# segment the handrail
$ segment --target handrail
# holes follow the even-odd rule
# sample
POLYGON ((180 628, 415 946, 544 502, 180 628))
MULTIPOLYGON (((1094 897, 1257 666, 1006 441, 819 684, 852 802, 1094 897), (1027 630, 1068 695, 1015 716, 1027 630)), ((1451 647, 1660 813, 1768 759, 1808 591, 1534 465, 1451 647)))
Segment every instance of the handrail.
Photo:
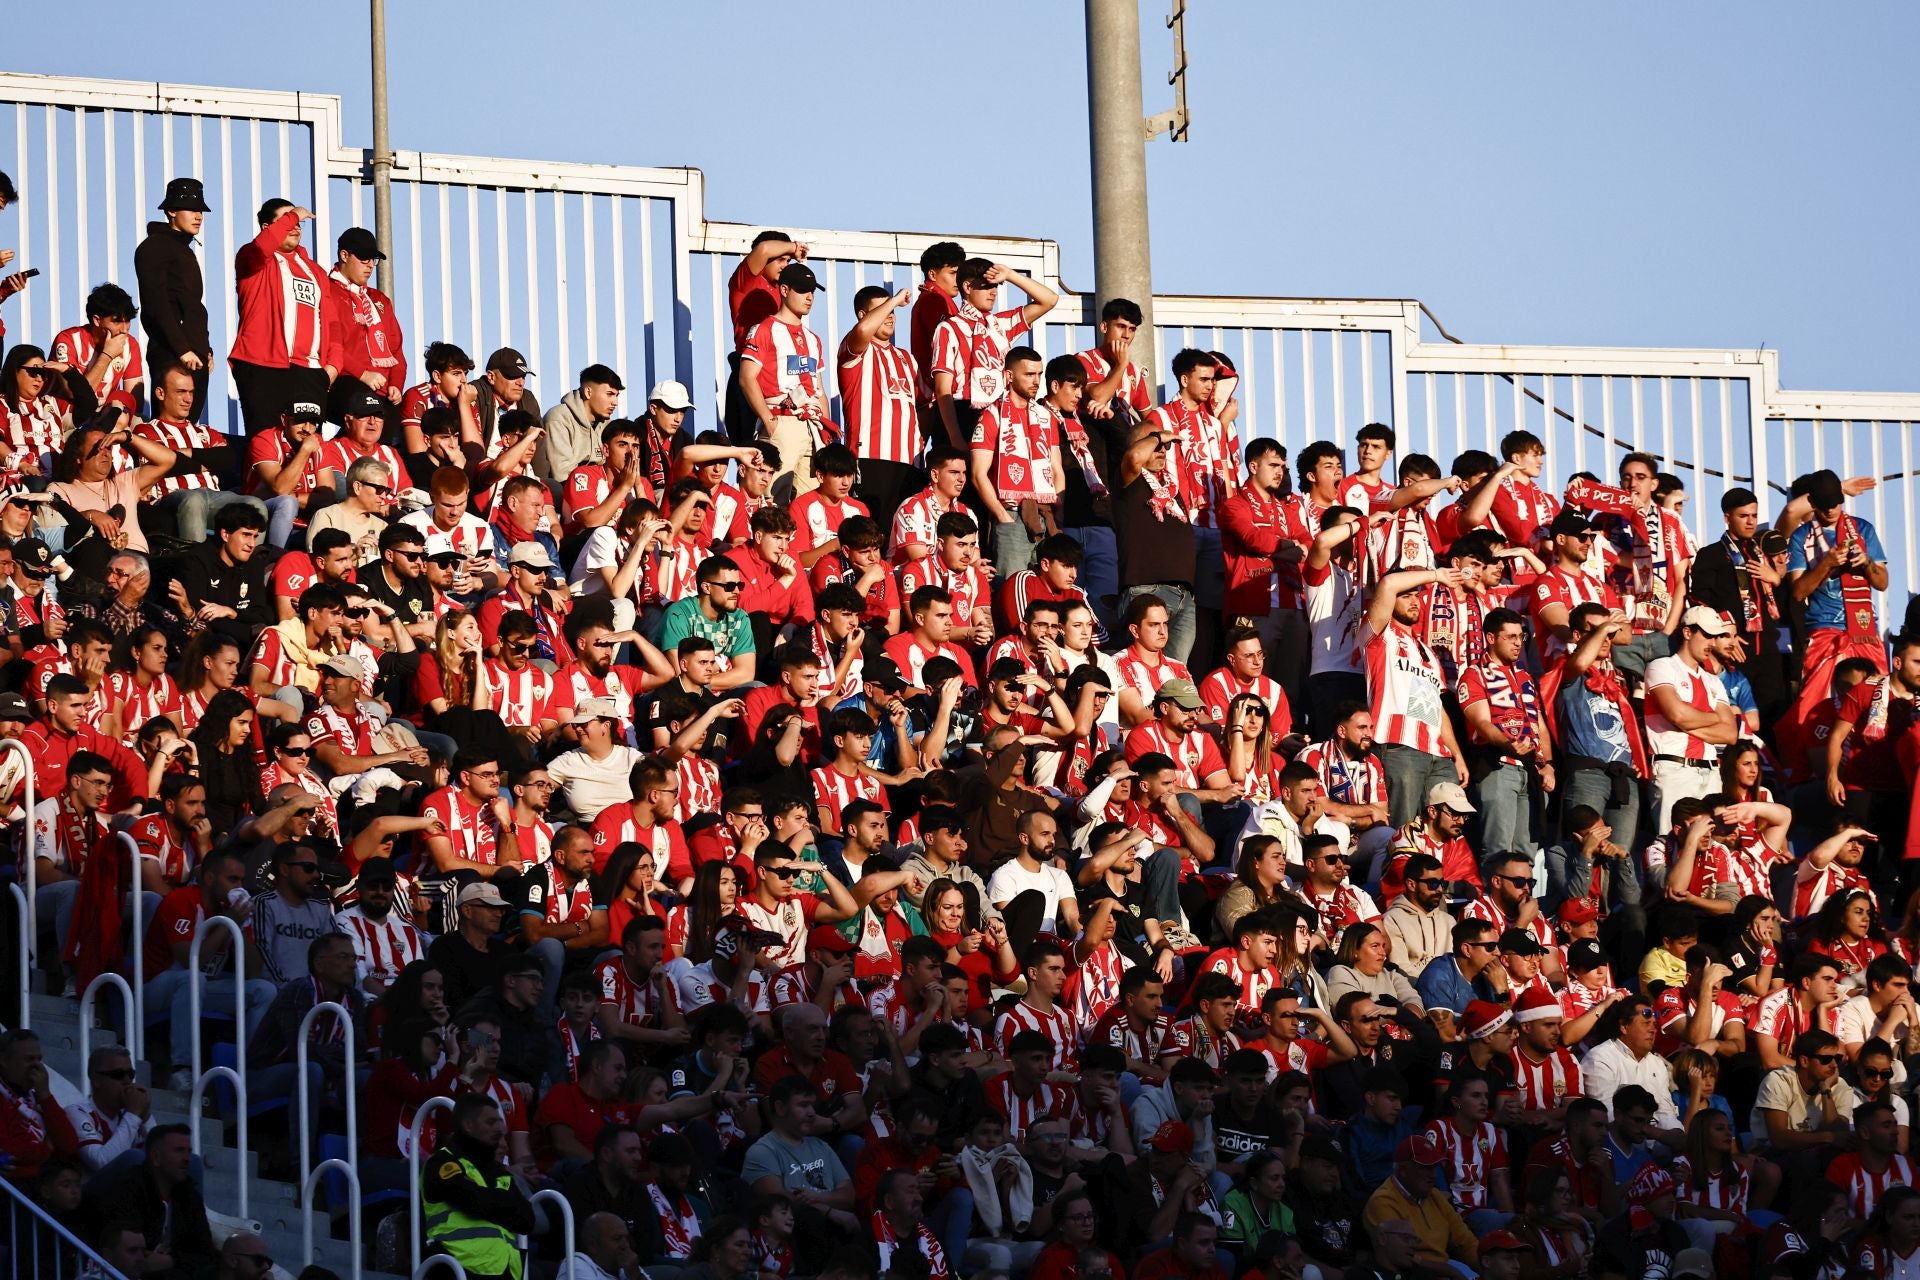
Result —
POLYGON ((31 968, 29 947, 35 925, 32 909, 24 888, 16 881, 10 881, 6 886, 17 907, 20 919, 19 937, 17 943, 18 975, 21 981, 18 1024, 19 1029, 29 1029, 31 1019, 31 968))
POLYGON ((235 1089, 237 1120, 236 1170, 238 1189, 238 1218, 249 1218, 249 1181, 246 1163, 249 1150, 248 1137, 248 1101, 246 1081, 243 1073, 235 1068, 217 1065, 207 1069, 204 1075, 196 1075, 190 1098, 188 1117, 192 1153, 197 1156, 201 1154, 200 1122, 203 1116, 204 1092, 210 1082, 219 1078, 227 1079, 235 1089))
POLYGON ((316 1003, 302 1016, 296 1035, 296 1092, 298 1109, 299 1149, 299 1177, 303 1192, 302 1206, 310 1218, 312 1210, 310 1170, 312 1134, 308 1118, 309 1084, 308 1077, 310 1029, 323 1011, 333 1014, 344 1033, 346 1130, 347 1156, 345 1163, 350 1169, 357 1169, 357 1120, 354 1031, 351 1012, 341 1002, 321 1001, 316 1003))
POLYGON ((194 1080, 199 1083, 203 1074, 201 1035, 201 992, 206 976, 201 965, 201 947, 209 928, 222 928, 231 935, 235 995, 236 1055, 244 1062, 246 1035, 244 963, 245 939, 239 924, 224 914, 204 917, 196 928, 188 959, 190 1011, 191 1071, 194 1080))
MULTIPOLYGON (((27 1198, 10 1179, 0 1179, 0 1187, 14 1203, 9 1208, 12 1215, 24 1208, 39 1228, 52 1233, 56 1246, 64 1244, 92 1262, 104 1280, 128 1280, 125 1276, 38 1205, 27 1198)), ((25 1260, 18 1245, 27 1238, 17 1229, 18 1223, 10 1217, 9 1226, 16 1228, 8 1234, 15 1243, 14 1274, 21 1274, 20 1263, 25 1260)), ((43 1274, 57 1269, 40 1267, 36 1247, 34 1273, 43 1274)))
MULTIPOLYGON (((420 1140, 424 1121, 435 1112, 443 1109, 450 1112, 454 1105, 453 1099, 442 1094, 420 1104, 409 1126, 408 1164, 409 1229, 412 1275, 418 1277, 422 1270, 422 1209, 420 1185, 420 1140)), ((459 1273, 464 1280, 464 1268, 459 1273)))
POLYGON ((103 985, 117 987, 122 997, 122 1010, 127 1024, 127 1034, 123 1044, 132 1062, 137 1064, 144 1059, 133 1047, 133 1029, 136 1024, 133 998, 127 982, 121 975, 104 971, 89 983, 82 996, 79 1014, 80 1023, 78 1035, 80 1070, 85 1078, 82 1087, 83 1096, 90 1098, 93 1094, 90 1068, 91 1038, 93 1027, 93 1016, 97 993, 103 985))
POLYGON ((25 893, 28 921, 26 950, 28 963, 21 975, 24 984, 22 1029, 27 1026, 24 1009, 31 991, 31 974, 38 957, 37 916, 36 912, 37 876, 33 814, 36 804, 35 779, 35 764, 31 751, 17 738, 0 739, 0 754, 11 752, 20 755, 25 773, 23 791, 24 815, 22 860, 24 864, 25 893))
POLYGON ((415 1265, 410 1275, 410 1280, 420 1280, 437 1267, 446 1267, 451 1269, 456 1280, 467 1280, 467 1274, 462 1264, 450 1255, 442 1253, 434 1255, 415 1265))
POLYGON ((132 955, 132 1000, 135 1013, 129 1045, 136 1062, 145 1060, 145 1015, 144 936, 146 922, 143 918, 144 898, 141 882, 141 854, 138 843, 128 831, 118 831, 114 836, 128 850, 131 860, 129 883, 133 925, 130 944, 132 955))
POLYGON ((314 1259, 314 1221, 316 1216, 312 1210, 313 1192, 317 1181, 329 1171, 341 1172, 347 1178, 349 1197, 349 1239, 352 1251, 350 1280, 360 1280, 362 1265, 362 1238, 360 1181, 356 1169, 348 1161, 337 1158, 330 1158, 320 1162, 307 1176, 301 1187, 301 1199, 307 1210, 303 1213, 303 1266, 312 1264, 314 1259))
MULTIPOLYGON (((574 1216, 571 1204, 558 1189, 547 1188, 535 1192, 527 1199, 530 1207, 544 1201, 559 1205, 564 1241, 564 1261, 560 1275, 567 1280, 573 1280, 576 1245, 574 1216)), ((529 1239, 524 1251, 528 1254, 522 1275, 532 1275, 532 1243, 529 1239)))

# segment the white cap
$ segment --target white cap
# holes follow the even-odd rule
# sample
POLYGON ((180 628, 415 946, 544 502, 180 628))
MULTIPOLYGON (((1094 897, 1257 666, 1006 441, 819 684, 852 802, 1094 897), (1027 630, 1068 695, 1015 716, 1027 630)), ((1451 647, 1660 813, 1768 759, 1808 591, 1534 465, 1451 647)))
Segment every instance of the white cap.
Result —
POLYGON ((424 556, 428 559, 444 555, 458 555, 457 549, 448 534, 435 532, 429 534, 425 541, 424 556))
POLYGON ((648 396, 649 403, 658 403, 671 410, 688 410, 693 408, 693 403, 687 388, 677 380, 664 380, 655 384, 648 396))
POLYGON ((579 725, 603 718, 618 719, 618 711, 615 703, 609 698, 588 698, 577 704, 572 715, 567 722, 571 725, 579 725))
POLYGON ((1688 608, 1682 616, 1682 625, 1696 629, 1710 636, 1719 637, 1732 634, 1734 630, 1732 619, 1724 612, 1704 605, 1695 605, 1688 608))
POLYGON ((1463 788, 1458 783, 1442 782, 1433 785, 1428 792, 1427 801, 1428 806, 1442 806, 1462 815, 1477 812, 1463 788))

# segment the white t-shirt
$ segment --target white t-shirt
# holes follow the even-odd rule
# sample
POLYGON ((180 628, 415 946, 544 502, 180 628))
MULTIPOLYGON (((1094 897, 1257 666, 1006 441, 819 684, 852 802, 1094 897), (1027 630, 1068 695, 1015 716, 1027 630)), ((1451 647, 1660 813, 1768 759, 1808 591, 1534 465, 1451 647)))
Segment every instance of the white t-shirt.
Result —
POLYGON ((1316 582, 1310 568, 1303 573, 1312 652, 1310 674, 1337 673, 1363 674, 1362 658, 1356 646, 1360 601, 1353 574, 1339 564, 1328 564, 1322 581, 1316 582))
POLYGON ((609 593, 606 578, 598 571, 604 568, 618 569, 623 559, 618 533, 611 524, 594 528, 577 556, 569 576, 569 582, 582 597, 609 593))
POLYGON ((597 763, 582 748, 565 752, 549 763, 548 770, 553 779, 566 793, 567 801, 584 822, 590 823, 607 807, 632 800, 629 778, 633 767, 640 760, 640 753, 622 743, 615 743, 609 755, 597 763))
MULTIPOLYGON (((1842 1004, 1836 1015, 1836 1034, 1843 1044, 1861 1044, 1873 1036, 1882 1018, 1872 1011, 1868 997, 1863 994, 1852 997, 1842 1004)), ((1898 1049, 1903 1038, 1897 1023, 1892 1043, 1896 1051, 1896 1075, 1900 1074, 1898 1063, 1898 1049)))
MULTIPOLYGON (((1794 1068, 1790 1066, 1771 1070, 1762 1080, 1750 1118, 1750 1131, 1757 1142, 1763 1142, 1768 1130, 1763 1112, 1769 1110, 1782 1112, 1793 1130, 1811 1131, 1819 1128, 1822 1110, 1817 1100, 1809 1097, 1801 1087, 1794 1068)), ((1851 1120, 1855 1096, 1852 1086, 1837 1078, 1832 1084, 1831 1093, 1838 1113, 1851 1120)))
POLYGON ((1646 669, 1647 700, 1644 713, 1648 738, 1654 754, 1708 760, 1717 759, 1718 748, 1673 725, 1658 709, 1650 692, 1659 687, 1673 687, 1683 703, 1699 707, 1704 697, 1707 709, 1727 705, 1729 700, 1720 678, 1711 672, 1689 667, 1679 655, 1672 655, 1654 660, 1646 669))
POLYGON ((1065 872, 1056 866, 1044 865, 1036 872, 1027 871, 1016 857, 1003 864, 993 872, 987 883, 988 901, 997 904, 1008 902, 1019 893, 1029 890, 1039 891, 1046 898, 1041 928, 1045 931, 1059 932, 1058 909, 1060 901, 1074 897, 1073 886, 1065 872))

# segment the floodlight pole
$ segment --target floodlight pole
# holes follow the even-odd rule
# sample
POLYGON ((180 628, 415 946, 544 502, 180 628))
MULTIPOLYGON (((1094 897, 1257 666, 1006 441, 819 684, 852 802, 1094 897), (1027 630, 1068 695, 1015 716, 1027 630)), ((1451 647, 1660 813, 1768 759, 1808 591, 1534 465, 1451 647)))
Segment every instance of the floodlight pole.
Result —
POLYGON ((392 221, 390 175, 393 164, 388 131, 388 82, 385 29, 385 0, 370 0, 373 116, 373 141, 372 172, 375 212, 375 238, 381 252, 387 256, 378 263, 378 285, 390 294, 394 288, 390 278, 392 221))
POLYGON ((1139 304, 1144 320, 1130 356, 1157 387, 1161 370, 1155 352, 1145 144, 1150 132, 1143 116, 1138 0, 1086 0, 1086 33, 1096 297, 1091 324, 1109 299, 1122 296, 1139 304))

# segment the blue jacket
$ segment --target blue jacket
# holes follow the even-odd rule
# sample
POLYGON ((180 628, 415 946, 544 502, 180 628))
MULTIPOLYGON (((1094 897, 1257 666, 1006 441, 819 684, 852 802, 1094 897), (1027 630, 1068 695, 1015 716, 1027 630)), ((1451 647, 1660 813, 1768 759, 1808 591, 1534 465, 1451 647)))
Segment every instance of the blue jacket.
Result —
POLYGON ((1392 1172, 1394 1150, 1402 1140, 1417 1131, 1409 1109, 1405 1109, 1390 1129, 1362 1113, 1353 1117, 1348 1126, 1346 1180, 1349 1190, 1363 1197, 1382 1184, 1392 1172))
POLYGON ((1415 984, 1423 1007, 1428 1010, 1439 1008, 1449 1009, 1457 1016, 1464 1014, 1468 1004, 1475 999, 1492 1000, 1497 995, 1484 977, 1469 982, 1461 972, 1454 954, 1450 953, 1434 959, 1424 968, 1415 984))

